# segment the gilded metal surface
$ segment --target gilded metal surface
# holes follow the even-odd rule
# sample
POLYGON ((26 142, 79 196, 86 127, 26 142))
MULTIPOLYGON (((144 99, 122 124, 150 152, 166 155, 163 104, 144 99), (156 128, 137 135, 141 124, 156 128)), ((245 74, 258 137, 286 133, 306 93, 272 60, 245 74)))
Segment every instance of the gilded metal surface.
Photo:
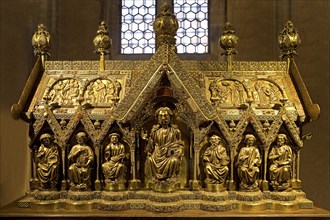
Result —
POLYGON ((47 133, 43 133, 40 137, 41 146, 37 149, 36 158, 35 158, 37 165, 37 174, 40 184, 40 190, 56 190, 56 186, 58 183, 59 179, 61 155, 60 154, 60 148, 57 144, 53 142, 53 136, 47 133))
MULTIPOLYGON (((202 159, 204 163, 204 168, 206 176, 205 183, 208 184, 224 184, 226 180, 229 170, 228 166, 230 159, 227 155, 226 148, 221 144, 221 140, 219 136, 217 135, 212 135, 209 139, 210 145, 205 151, 203 154, 202 159)), ((209 185, 210 188, 213 185, 209 185)), ((219 191, 217 190, 211 190, 214 191, 219 191)))
POLYGON ((280 34, 278 40, 279 40, 280 48, 281 49, 283 53, 281 56, 282 58, 287 57, 291 58, 295 55, 297 55, 296 49, 300 46, 301 42, 300 37, 297 30, 293 27, 293 23, 291 21, 287 21, 284 28, 280 34))
MULTIPOLYGON (((151 174, 145 173, 146 176, 151 175, 153 187, 159 189, 155 191, 163 191, 163 189, 168 192, 170 187, 172 192, 176 188, 177 182, 177 176, 179 176, 185 146, 181 139, 181 132, 176 125, 171 123, 173 118, 173 114, 170 108, 166 107, 161 107, 156 110, 156 117, 159 123, 153 126, 145 150, 147 157, 145 164, 146 168, 150 167, 151 174)), ((142 137, 145 139, 147 137, 142 137)))
POLYGON ((222 55, 226 55, 227 57, 227 71, 231 72, 232 70, 232 55, 236 54, 237 52, 236 48, 235 48, 238 42, 238 38, 235 34, 235 32, 233 27, 228 20, 225 24, 224 30, 220 38, 219 39, 220 45, 225 51, 220 54, 222 55))
POLYGON ((296 84, 298 93, 300 94, 303 104, 310 119, 315 121, 319 118, 320 112, 320 108, 317 104, 313 103, 310 97, 304 82, 303 81, 294 60, 294 56, 297 55, 296 49, 300 46, 301 42, 298 32, 293 26, 293 24, 291 21, 287 21, 283 30, 279 35, 279 40, 280 48, 284 54, 281 55, 282 59, 287 58, 288 62, 288 68, 291 75, 296 84))
POLYGON ((94 51, 96 54, 100 54, 100 71, 105 70, 105 66, 104 61, 105 63, 104 57, 105 55, 110 53, 112 41, 110 37, 109 38, 109 33, 105 22, 103 21, 102 21, 97 32, 97 36, 94 38, 93 43, 94 45, 96 50, 94 51))
POLYGON ((287 138, 285 134, 278 134, 277 138, 277 142, 274 146, 270 152, 269 157, 270 163, 271 163, 269 168, 270 178, 271 184, 275 191, 278 191, 291 190, 292 173, 292 169, 293 155, 292 150, 290 146, 286 144, 287 140, 287 138))
POLYGON ((237 158, 237 165, 239 181, 240 181, 239 186, 240 191, 255 191, 259 190, 258 183, 258 178, 260 170, 259 167, 261 164, 261 158, 258 146, 255 145, 256 140, 255 136, 251 134, 247 134, 244 140, 245 146, 241 148, 237 158))
MULTIPOLYGON (((301 191, 300 168, 300 151, 303 146, 302 126, 308 117, 315 118, 319 112, 310 108, 311 100, 300 100, 300 95, 309 93, 300 91, 302 81, 297 83, 299 73, 292 58, 287 61, 252 62, 212 61, 181 61, 176 53, 175 38, 177 23, 175 16, 165 6, 153 25, 157 35, 157 52, 147 61, 124 60, 94 61, 46 61, 44 71, 39 57, 18 104, 13 105, 12 111, 14 118, 24 118, 30 125, 28 146, 31 150, 31 168, 30 193, 17 204, 21 207, 41 209, 94 209, 115 211, 137 209, 159 212, 172 212, 186 210, 224 211, 235 210, 249 211, 273 209, 280 210, 293 210, 314 207, 301 191), (38 84, 34 92, 32 83, 38 84), (39 73, 43 74, 39 83, 39 73)), ((112 44, 107 34, 105 23, 101 24, 94 42, 98 53, 105 55, 112 44)), ((235 53, 237 39, 229 25, 220 41, 228 57, 235 53)), ((299 43, 296 37, 292 49, 289 42, 291 31, 282 31, 282 46, 287 56, 291 56, 299 43)))
POLYGON ((70 187, 71 190, 79 190, 77 191, 86 190, 91 190, 91 184, 92 167, 94 160, 94 156, 93 151, 91 147, 87 145, 87 134, 84 132, 79 132, 76 136, 77 144, 72 147, 69 153, 68 158, 70 165, 68 169, 68 175, 70 187))
POLYGON ((38 24, 38 29, 34 34, 32 38, 32 45, 34 49, 34 54, 41 57, 42 65, 45 66, 45 63, 47 56, 51 55, 48 52, 51 47, 51 43, 50 40, 51 38, 49 32, 48 32, 46 27, 42 24, 38 24))
POLYGON ((153 24, 153 28, 155 32, 156 36, 156 46, 158 47, 162 45, 175 45, 176 39, 175 40, 176 33, 178 29, 178 22, 176 16, 171 12, 171 8, 170 4, 166 2, 161 8, 161 12, 157 15, 155 20, 153 24))

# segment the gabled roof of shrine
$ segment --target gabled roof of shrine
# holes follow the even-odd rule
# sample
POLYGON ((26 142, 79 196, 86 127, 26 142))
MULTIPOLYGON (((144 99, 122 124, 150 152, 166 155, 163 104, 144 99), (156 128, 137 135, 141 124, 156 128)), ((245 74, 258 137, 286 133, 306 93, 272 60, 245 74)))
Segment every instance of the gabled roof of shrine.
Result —
POLYGON ((160 81, 163 75, 166 75, 171 84, 171 87, 179 97, 181 101, 185 100, 189 105, 193 112, 198 113, 203 117, 205 121, 214 119, 216 112, 209 102, 206 101, 203 90, 192 76, 186 70, 175 52, 175 48, 167 45, 161 45, 147 64, 147 67, 142 74, 139 74, 133 84, 135 86, 130 88, 123 99, 114 111, 114 118, 121 121, 131 120, 136 117, 148 100, 152 99, 160 85, 160 81))

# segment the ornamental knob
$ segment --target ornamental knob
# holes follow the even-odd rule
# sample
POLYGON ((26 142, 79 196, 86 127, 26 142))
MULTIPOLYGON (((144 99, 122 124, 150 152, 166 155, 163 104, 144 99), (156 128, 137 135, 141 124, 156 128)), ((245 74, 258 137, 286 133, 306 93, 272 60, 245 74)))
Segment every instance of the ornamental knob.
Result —
POLYGON ((284 56, 285 57, 293 58, 293 56, 297 55, 296 49, 300 46, 301 42, 298 32, 293 26, 293 24, 291 21, 287 21, 284 28, 280 34, 279 32, 279 39, 278 37, 280 48, 283 52, 281 56, 283 60, 284 56))
POLYGON ((50 39, 50 35, 46 28, 43 24, 39 24, 38 27, 38 29, 34 34, 32 38, 32 43, 34 50, 34 54, 37 55, 49 55, 48 51, 51 47, 50 39))
POLYGON ((164 44, 175 45, 176 39, 175 40, 176 33, 178 29, 178 21, 176 17, 171 11, 171 7, 168 3, 164 3, 161 8, 161 13, 157 15, 157 16, 153 24, 153 28, 156 34, 156 46, 158 47, 164 44))
POLYGON ((93 41, 95 48, 97 50, 93 51, 97 54, 109 54, 110 52, 112 41, 109 35, 108 29, 105 22, 103 21, 102 21, 97 32, 97 34, 93 41))
POLYGON ((231 22, 226 22, 225 25, 224 30, 219 40, 221 48, 223 48, 225 51, 220 54, 223 55, 227 55, 236 54, 237 52, 235 48, 238 42, 238 38, 235 34, 235 32, 233 26, 229 23, 231 22))

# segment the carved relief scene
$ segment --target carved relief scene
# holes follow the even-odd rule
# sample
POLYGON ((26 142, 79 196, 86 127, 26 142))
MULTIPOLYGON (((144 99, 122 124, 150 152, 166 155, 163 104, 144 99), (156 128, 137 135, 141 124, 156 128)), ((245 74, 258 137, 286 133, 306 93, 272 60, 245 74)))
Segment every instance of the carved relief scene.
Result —
POLYGON ((31 152, 31 172, 29 194, 17 203, 22 207, 78 209, 80 205, 89 209, 112 211, 136 209, 159 212, 173 212, 185 210, 223 211, 238 210, 285 210, 310 209, 314 206, 302 190, 300 175, 300 151, 303 146, 302 125, 312 117, 305 110, 305 104, 299 97, 299 92, 290 76, 287 66, 291 61, 248 62, 232 61, 236 45, 228 45, 227 39, 228 35, 238 40, 232 27, 228 22, 220 44, 228 61, 182 61, 177 55, 175 41, 177 26, 176 18, 165 5, 160 15, 156 19, 156 24, 164 22, 170 26, 160 25, 156 28, 157 49, 150 60, 103 60, 112 45, 104 21, 99 27, 94 43, 101 61, 45 61, 41 78, 27 108, 19 114, 30 125, 28 146, 31 152), (106 39, 103 45, 96 39, 106 39))

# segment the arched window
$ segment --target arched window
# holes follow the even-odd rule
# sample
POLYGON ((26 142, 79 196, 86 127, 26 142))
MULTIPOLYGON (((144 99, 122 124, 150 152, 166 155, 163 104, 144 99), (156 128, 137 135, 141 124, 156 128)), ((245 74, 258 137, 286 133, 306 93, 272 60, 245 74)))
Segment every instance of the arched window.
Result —
MULTIPOLYGON (((157 9, 160 7, 155 0, 122 0, 121 3, 121 54, 150 54, 155 52, 155 35, 152 28, 152 24, 155 18, 157 9)), ((172 0, 172 5, 173 11, 176 15, 179 22, 179 29, 177 33, 177 49, 178 53, 183 54, 189 53, 192 54, 201 54, 208 53, 208 45, 209 41, 208 36, 208 0, 172 0)))

